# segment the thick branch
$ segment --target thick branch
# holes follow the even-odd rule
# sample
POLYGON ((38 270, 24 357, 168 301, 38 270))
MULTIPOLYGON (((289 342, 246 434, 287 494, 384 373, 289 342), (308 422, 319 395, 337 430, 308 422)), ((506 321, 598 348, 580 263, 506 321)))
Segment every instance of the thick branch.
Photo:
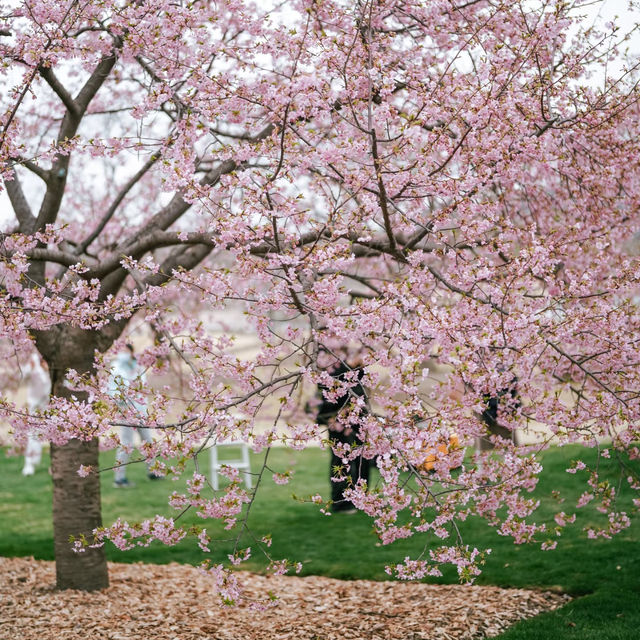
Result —
POLYGON ((34 248, 27 253, 28 258, 34 263, 47 262, 63 265, 67 267, 84 263, 84 259, 74 253, 63 251, 58 249, 40 248, 34 248))
POLYGON ((78 106, 71 95, 62 84, 50 67, 40 66, 38 69, 40 75, 47 83, 60 99, 68 111, 76 117, 80 115, 78 106))
MULTIPOLYGON (((155 230, 166 230, 184 214, 192 205, 192 203, 185 201, 181 193, 177 193, 168 204, 147 223, 136 235, 138 237, 151 233, 155 230)), ((199 183, 202 186, 213 186, 219 181, 220 177, 233 171, 239 166, 233 159, 229 159, 222 162, 216 167, 203 176, 199 183)))
POLYGON ((16 164, 23 166, 34 174, 40 178, 45 182, 49 181, 50 176, 50 172, 47 170, 42 168, 32 161, 24 158, 18 157, 12 158, 10 159, 16 164))
POLYGON ((397 248, 394 235, 394 245, 387 241, 388 235, 383 236, 379 234, 377 238, 375 237, 367 239, 362 238, 360 234, 351 232, 343 236, 346 238, 353 244, 361 246, 379 253, 386 253, 397 257, 397 248))
MULTIPOLYGON (((106 288, 110 293, 114 293, 126 277, 127 271, 120 268, 120 262, 124 256, 130 256, 137 259, 146 252, 164 246, 179 244, 194 244, 193 234, 188 234, 186 241, 180 240, 177 233, 162 233, 188 211, 192 204, 184 199, 181 193, 177 193, 167 205, 158 213, 141 229, 119 246, 108 259, 104 261, 91 272, 90 276, 102 278, 109 276, 109 284, 106 288)), ((234 170, 239 166, 232 160, 225 160, 205 175, 200 181, 201 186, 211 186, 217 183, 221 176, 234 170)), ((198 234, 197 243, 207 245, 211 242, 210 237, 203 234, 198 234)))
POLYGON ((125 258, 139 259, 147 253, 159 248, 176 245, 204 245, 212 247, 216 244, 211 234, 199 233, 179 234, 175 232, 165 232, 157 231, 139 239, 135 244, 124 247, 122 251, 113 254, 106 259, 99 262, 94 259, 87 261, 86 257, 78 255, 76 251, 70 252, 57 249, 35 248, 28 252, 27 256, 34 262, 49 262, 59 264, 67 267, 78 264, 85 264, 90 268, 81 274, 84 279, 103 278, 121 267, 121 262, 125 258))
MULTIPOLYGON (((79 256, 76 250, 70 252, 57 249, 35 248, 28 252, 28 257, 34 262, 50 262, 62 265, 67 267, 81 263, 87 264, 88 269, 80 276, 86 279, 103 279, 111 276, 115 271, 121 271, 122 281, 128 272, 121 265, 123 259, 128 258, 136 260, 157 249, 173 246, 180 246, 161 266, 161 270, 177 256, 190 254, 188 250, 192 246, 206 247, 210 251, 215 247, 228 250, 232 245, 220 245, 215 235, 202 232, 181 232, 156 230, 144 235, 136 234, 136 240, 121 247, 107 258, 99 262, 94 259, 87 260, 86 256, 79 256)), ((393 255, 390 245, 380 238, 363 239, 354 234, 349 234, 341 237, 361 247, 362 251, 352 247, 353 254, 359 257, 384 253, 393 255)), ((299 248, 314 243, 323 238, 331 238, 331 234, 325 229, 303 233, 293 245, 299 248)), ((248 248, 251 255, 262 257, 277 251, 274 241, 268 239, 248 248)), ((183 266, 178 260, 175 268, 183 266)), ((466 293, 458 289, 452 289, 462 293, 466 293)))
MULTIPOLYGON (((152 286, 159 286, 170 280, 172 272, 179 269, 190 270, 203 261, 216 245, 222 249, 229 248, 217 245, 211 236, 207 245, 200 244, 190 247, 181 247, 175 250, 160 266, 159 273, 151 275, 145 279, 145 284, 152 286)), ((262 257, 274 252, 274 243, 267 241, 254 246, 248 250, 251 255, 262 257)), ((310 231, 300 236, 294 246, 299 247, 315 242, 324 235, 324 231, 310 231)), ((195 241, 196 234, 190 234, 195 241)))
MULTIPOLYGON (((83 116, 89 104, 106 79, 116 63, 116 54, 113 53, 109 56, 102 58, 87 81, 71 104, 67 104, 67 111, 62 121, 58 135, 58 143, 62 143, 73 138, 76 134, 83 116)), ((36 222, 35 229, 42 229, 45 225, 54 223, 57 217, 65 190, 70 158, 70 153, 56 155, 52 167, 49 180, 47 182, 47 189, 40 208, 36 222)))
POLYGON ((123 248, 115 254, 111 255, 107 260, 101 262, 96 268, 89 271, 84 275, 88 278, 102 278, 119 267, 123 258, 128 257, 137 260, 149 252, 164 247, 178 245, 202 245, 212 248, 216 244, 215 239, 211 234, 194 232, 189 234, 174 232, 155 231, 149 234, 140 236, 136 242, 123 248))
POLYGON ((109 75, 115 64, 117 59, 115 52, 110 55, 102 58, 94 70, 89 78, 76 97, 75 101, 81 114, 83 115, 90 103, 109 75))
POLYGON ((27 201, 25 196, 15 168, 13 170, 13 179, 4 181, 5 186, 12 206, 19 223, 20 231, 24 233, 31 233, 35 218, 27 201))
POLYGON ((194 268, 207 257, 212 250, 213 246, 203 245, 196 245, 188 248, 182 247, 174 252, 160 265, 160 269, 158 273, 148 276, 144 282, 149 286, 159 286, 169 281, 174 271, 180 269, 190 270, 194 268))

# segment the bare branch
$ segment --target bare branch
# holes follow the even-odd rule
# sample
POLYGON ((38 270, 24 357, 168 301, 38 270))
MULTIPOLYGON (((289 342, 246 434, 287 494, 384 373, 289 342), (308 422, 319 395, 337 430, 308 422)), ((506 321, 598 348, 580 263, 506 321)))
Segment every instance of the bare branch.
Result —
MULTIPOLYGON (((369 282, 369 278, 355 274, 340 270, 329 269, 319 272, 318 275, 340 275, 344 277, 360 283, 374 291, 378 295, 370 297, 375 298, 382 294, 381 290, 369 282)), ((350 295, 355 296, 364 296, 365 294, 351 292, 350 295)))
POLYGON ((115 254, 103 261, 99 262, 94 259, 87 260, 86 256, 80 256, 76 253, 57 249, 41 248, 35 248, 27 252, 27 257, 34 262, 50 262, 68 267, 79 264, 85 264, 90 268, 79 275, 85 279, 102 278, 121 268, 121 262, 126 257, 136 259, 141 257, 148 252, 158 248, 176 245, 181 245, 180 252, 184 252, 185 245, 189 247, 195 245, 207 248, 209 252, 215 245, 214 239, 210 234, 200 233, 181 234, 180 238, 176 232, 162 232, 158 231, 151 235, 142 238, 134 245, 128 247, 126 252, 115 254))
POLYGON ((35 219, 24 193, 15 168, 13 170, 13 179, 4 181, 5 186, 12 206, 19 223, 21 232, 28 233, 32 230, 35 219))
POLYGON ((586 377, 592 379, 595 383, 614 397, 621 403, 627 407, 629 406, 626 401, 622 398, 612 389, 607 385, 596 375, 585 367, 581 361, 566 352, 560 347, 549 339, 544 341, 555 350, 559 354, 567 359, 584 373, 586 377))
POLYGON ((385 186, 382 178, 381 161, 378 154, 377 143, 377 135, 375 129, 371 129, 371 133, 372 143, 371 150, 374 161, 374 167, 379 190, 378 197, 380 207, 382 211, 385 229, 391 251, 394 255, 397 254, 397 249, 395 239, 392 228, 388 208, 388 200, 385 186))
POLYGON ((463 134, 458 142, 447 158, 437 167, 428 174, 430 178, 431 177, 439 172, 444 169, 454 156, 461 146, 467 136, 471 132, 471 127, 468 127, 464 134, 463 134))
POLYGON ((30 171, 46 182, 50 179, 50 172, 47 170, 42 168, 32 161, 24 158, 19 157, 11 158, 11 159, 15 164, 23 166, 30 171))
POLYGON ((252 134, 244 132, 238 133, 225 132, 215 127, 209 127, 210 132, 215 135, 235 139, 249 141, 259 141, 269 136, 275 129, 275 125, 270 124, 257 134, 252 134))
POLYGON ((34 248, 27 253, 27 257, 33 262, 49 262, 62 265, 69 267, 75 265, 84 263, 86 261, 75 254, 57 249, 39 248, 34 248))
POLYGON ((430 233, 433 228, 433 220, 426 225, 411 238, 407 241, 402 250, 404 252, 412 249, 422 240, 430 233))
POLYGON ((68 111, 76 117, 80 115, 78 106, 71 95, 61 83, 51 68, 40 65, 38 71, 40 75, 47 83, 60 99, 68 111))
POLYGON ((253 396, 260 393, 265 390, 268 389, 281 382, 289 380, 292 378, 298 378, 302 375, 298 370, 287 374, 284 374, 267 382, 262 384, 246 394, 233 401, 221 406, 220 409, 224 411, 243 403, 253 396))
POLYGON ((159 152, 152 155, 149 159, 141 168, 124 186, 120 191, 94 230, 85 240, 80 243, 77 250, 77 254, 83 253, 95 240, 100 234, 128 193, 157 161, 160 157, 159 152))
POLYGON ((427 266, 429 272, 440 282, 451 291, 473 300, 482 304, 491 306, 495 310, 504 315, 509 315, 508 311, 499 305, 495 303, 489 298, 481 298, 472 294, 470 291, 467 291, 458 287, 446 279, 441 273, 431 266, 427 266))

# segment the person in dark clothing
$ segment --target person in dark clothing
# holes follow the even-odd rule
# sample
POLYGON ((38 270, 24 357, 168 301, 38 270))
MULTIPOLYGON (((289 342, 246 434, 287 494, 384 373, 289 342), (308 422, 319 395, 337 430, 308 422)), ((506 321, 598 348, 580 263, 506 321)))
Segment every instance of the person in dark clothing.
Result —
MULTIPOLYGON (((494 395, 485 395, 484 398, 486 407, 482 413, 481 418, 488 428, 488 435, 496 435, 503 439, 515 442, 515 432, 501 425, 498 420, 498 409, 515 412, 520 405, 517 390, 517 378, 514 377, 509 387, 501 390, 494 395)), ((479 447, 481 451, 487 451, 493 449, 495 446, 488 438, 484 437, 479 439, 479 447)))
MULTIPOLYGON (((328 426, 329 436, 332 443, 344 443, 351 446, 362 444, 355 431, 347 426, 340 425, 336 419, 339 413, 348 410, 354 396, 360 397, 365 395, 364 389, 360 383, 364 373, 361 366, 350 367, 344 363, 340 363, 331 373, 332 377, 339 380, 353 380, 347 372, 355 372, 359 382, 334 401, 327 400, 322 393, 328 388, 319 385, 319 391, 321 395, 321 402, 318 408, 317 423, 328 426)), ((345 465, 340 457, 331 450, 330 477, 332 506, 332 512, 354 512, 355 508, 352 502, 345 498, 343 494, 346 489, 356 485, 359 480, 369 481, 369 474, 371 461, 363 456, 358 456, 345 465), (345 478, 338 481, 331 480, 336 477, 345 478)))

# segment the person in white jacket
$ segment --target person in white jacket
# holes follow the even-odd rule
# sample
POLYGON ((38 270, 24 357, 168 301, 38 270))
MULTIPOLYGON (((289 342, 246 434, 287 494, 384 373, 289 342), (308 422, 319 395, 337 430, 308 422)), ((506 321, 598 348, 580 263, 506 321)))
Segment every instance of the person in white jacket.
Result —
MULTIPOLYGON (((143 370, 139 365, 135 357, 134 350, 132 344, 127 344, 127 352, 119 353, 112 365, 109 383, 109 394, 116 398, 118 406, 124 410, 133 409, 142 423, 145 419, 147 414, 146 403, 126 397, 128 386, 146 383, 146 378, 143 370)), ((115 469, 114 488, 127 488, 135 485, 126 478, 126 466, 129 460, 130 452, 134 445, 134 437, 137 430, 142 442, 150 443, 154 441, 150 429, 145 427, 136 427, 120 426, 120 439, 121 445, 116 452, 116 461, 118 465, 115 469)), ((149 470, 148 475, 149 479, 156 479, 160 477, 149 470)))
MULTIPOLYGON (((38 353, 33 353, 23 371, 23 380, 27 387, 27 406, 30 414, 47 406, 51 391, 51 383, 46 363, 38 353)), ((41 462, 43 444, 36 433, 29 431, 22 474, 24 476, 34 475, 36 468, 41 462)))

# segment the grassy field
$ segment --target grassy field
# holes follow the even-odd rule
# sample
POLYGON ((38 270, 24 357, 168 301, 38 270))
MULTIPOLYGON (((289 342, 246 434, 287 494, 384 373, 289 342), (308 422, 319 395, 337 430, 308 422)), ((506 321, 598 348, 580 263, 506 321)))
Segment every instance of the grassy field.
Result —
MULTIPOLYGON (((465 541, 474 546, 493 549, 478 583, 512 587, 552 588, 580 596, 560 610, 517 624, 501 637, 505 640, 533 640, 548 638, 590 640, 632 640, 640 636, 640 526, 638 522, 611 541, 588 541, 582 527, 602 517, 590 508, 579 510, 578 526, 566 532, 555 551, 541 551, 539 545, 516 546, 508 539, 500 537, 481 520, 464 523, 465 541)), ((273 534, 272 556, 303 562, 303 574, 317 574, 346 579, 387 579, 384 566, 420 552, 427 539, 411 538, 382 548, 372 532, 370 520, 364 514, 323 516, 315 505, 298 503, 291 495, 328 494, 328 460, 326 452, 315 449, 301 452, 273 449, 269 458, 274 470, 296 469, 291 484, 282 486, 266 482, 252 508, 249 523, 256 535, 273 534)), ((0 555, 53 559, 50 498, 51 490, 46 458, 35 477, 21 478, 21 459, 0 456, 0 555)), ((152 482, 147 479, 143 465, 132 465, 129 475, 138 485, 129 490, 113 489, 111 471, 103 475, 103 511, 105 524, 119 516, 132 522, 157 513, 175 515, 167 505, 167 493, 182 489, 182 484, 168 479, 152 482)), ((571 514, 571 504, 584 489, 578 476, 565 473, 571 459, 579 456, 587 461, 591 453, 569 447, 548 451, 542 461, 546 471, 536 493, 540 500, 539 519, 550 521, 553 514, 562 509, 571 514), (561 487, 568 501, 560 507, 551 496, 552 490, 561 487)), ((123 553, 111 547, 106 550, 110 561, 164 563, 173 561, 198 564, 204 556, 192 538, 171 549, 159 544, 123 553)), ((214 535, 226 535, 218 524, 187 515, 185 521, 203 525, 214 535)), ((212 549, 211 560, 223 560, 231 548, 221 543, 212 549)), ((265 559, 256 554, 243 568, 259 571, 264 569, 265 559)), ((456 582, 456 577, 452 571, 434 582, 456 582)), ((104 453, 103 465, 112 464, 113 453, 104 453)), ((621 508, 630 508, 623 497, 621 508)), ((256 546, 247 538, 245 545, 256 546)))

